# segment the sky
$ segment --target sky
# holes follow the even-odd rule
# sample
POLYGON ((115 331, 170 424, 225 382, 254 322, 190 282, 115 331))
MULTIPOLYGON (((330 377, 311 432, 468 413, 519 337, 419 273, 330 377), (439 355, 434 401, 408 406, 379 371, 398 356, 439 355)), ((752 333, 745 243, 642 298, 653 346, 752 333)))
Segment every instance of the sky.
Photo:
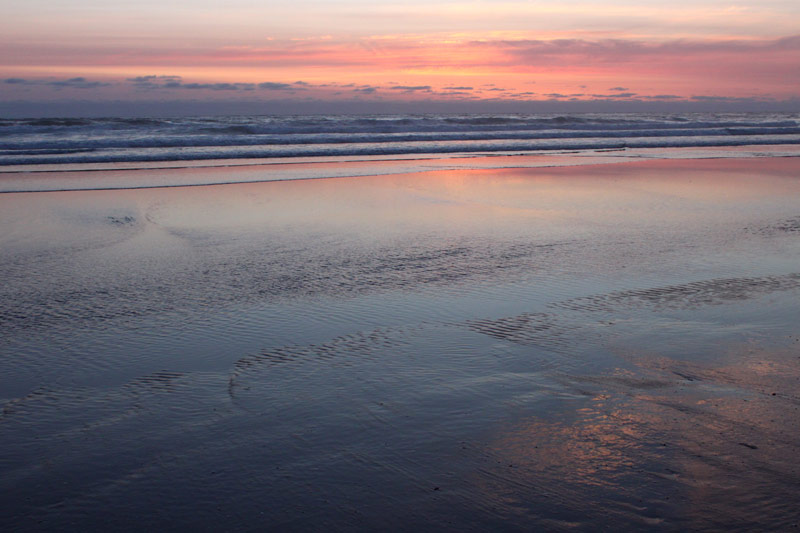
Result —
POLYGON ((271 0, 140 0, 132 4, 101 0, 0 0, 0 114, 46 111, 62 114, 70 109, 110 111, 154 107, 214 112, 234 109, 269 112, 310 110, 316 112, 476 110, 531 111, 568 108, 587 111, 657 109, 800 110, 800 3, 796 0, 674 0, 668 3, 646 0, 474 1, 408 0, 271 0))

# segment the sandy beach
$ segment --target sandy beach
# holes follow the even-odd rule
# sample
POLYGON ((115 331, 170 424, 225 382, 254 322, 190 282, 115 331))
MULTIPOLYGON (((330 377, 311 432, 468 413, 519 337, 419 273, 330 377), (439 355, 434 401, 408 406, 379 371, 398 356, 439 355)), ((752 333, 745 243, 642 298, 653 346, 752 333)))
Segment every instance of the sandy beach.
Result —
MULTIPOLYGON (((199 529, 316 531, 361 530, 788 530, 800 524, 800 436, 800 157, 731 158, 649 160, 543 168, 445 169, 418 173, 189 187, 0 194, 0 401, 1 529, 54 531, 199 529)), ((138 180, 157 185, 166 170, 138 170, 138 180)), ((59 176, 45 176, 35 183, 52 186, 59 176)))

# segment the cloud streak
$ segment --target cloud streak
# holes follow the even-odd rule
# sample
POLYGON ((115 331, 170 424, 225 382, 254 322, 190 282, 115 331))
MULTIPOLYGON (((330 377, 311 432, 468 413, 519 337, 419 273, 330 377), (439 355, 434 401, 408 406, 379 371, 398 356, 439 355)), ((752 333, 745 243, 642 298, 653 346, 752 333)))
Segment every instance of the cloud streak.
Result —
POLYGON ((410 86, 399 85, 395 86, 392 86, 387 89, 401 91, 409 93, 418 91, 429 92, 433 89, 430 85, 414 86, 410 86))
POLYGON ((258 89, 269 91, 287 91, 292 92, 305 89, 311 85, 302 81, 293 83, 269 82, 254 83, 250 82, 213 82, 209 83, 189 82, 184 82, 182 76, 172 75, 145 75, 125 79, 139 90, 160 90, 164 89, 183 90, 232 91, 254 91, 258 89))
POLYGON ((95 89, 105 87, 112 87, 112 83, 93 80, 89 80, 83 77, 75 77, 66 79, 38 79, 8 78, 2 81, 7 84, 21 86, 41 86, 59 89, 95 89))

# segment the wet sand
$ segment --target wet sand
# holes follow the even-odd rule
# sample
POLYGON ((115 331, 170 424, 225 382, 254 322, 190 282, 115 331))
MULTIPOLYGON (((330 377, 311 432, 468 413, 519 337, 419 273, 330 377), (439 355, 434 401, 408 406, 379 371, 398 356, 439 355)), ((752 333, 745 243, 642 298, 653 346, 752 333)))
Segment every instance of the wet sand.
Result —
POLYGON ((800 158, 649 161, 534 169, 449 170, 368 177, 138 190, 0 194, 0 285, 1 525, 4 530, 171 529, 394 530, 787 530, 800 523, 800 440, 795 429, 800 423, 800 158))

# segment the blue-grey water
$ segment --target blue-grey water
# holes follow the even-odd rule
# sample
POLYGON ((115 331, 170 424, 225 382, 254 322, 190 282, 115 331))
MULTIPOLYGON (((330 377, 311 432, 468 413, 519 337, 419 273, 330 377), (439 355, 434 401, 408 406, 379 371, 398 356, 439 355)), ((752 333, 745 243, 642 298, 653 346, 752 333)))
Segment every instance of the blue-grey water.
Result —
POLYGON ((0 119, 0 165, 20 165, 204 161, 239 159, 337 158, 409 156, 413 155, 538 153, 544 151, 772 145, 800 144, 800 117, 799 113, 723 114, 714 113, 648 114, 608 113, 573 115, 525 114, 471 115, 257 116, 162 118, 92 118, 0 119))
POLYGON ((458 170, 353 178, 168 188, 0 194, 0 397, 2 530, 420 530, 787 530, 800 521, 798 454, 800 355, 800 209, 800 158, 763 157, 747 159, 646 161, 558 168, 458 170))

